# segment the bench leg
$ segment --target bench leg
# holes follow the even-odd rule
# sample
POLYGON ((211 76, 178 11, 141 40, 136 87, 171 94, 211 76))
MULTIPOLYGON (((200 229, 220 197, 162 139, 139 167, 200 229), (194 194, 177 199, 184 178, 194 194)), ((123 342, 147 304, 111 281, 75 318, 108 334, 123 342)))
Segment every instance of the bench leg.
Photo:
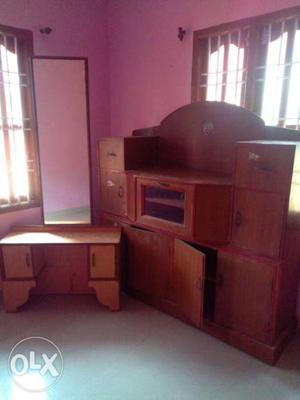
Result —
POLYGON ((89 281, 89 286, 95 290, 97 299, 99 303, 104 305, 108 307, 110 311, 120 311, 120 283, 117 281, 89 281))
POLYGON ((29 297, 30 290, 36 286, 36 281, 2 281, 3 292, 4 308, 6 312, 16 312, 18 308, 26 303, 29 297))

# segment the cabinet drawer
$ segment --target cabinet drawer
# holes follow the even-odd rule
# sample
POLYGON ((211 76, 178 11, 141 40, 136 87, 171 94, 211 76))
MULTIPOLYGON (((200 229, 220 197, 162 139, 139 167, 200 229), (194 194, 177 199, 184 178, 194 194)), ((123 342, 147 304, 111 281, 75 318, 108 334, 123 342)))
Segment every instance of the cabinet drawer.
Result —
POLYGON ((115 246, 111 245, 105 245, 101 246, 90 246, 90 278, 114 278, 117 276, 116 265, 116 250, 115 246))
POLYGON ((4 263, 5 271, 5 279, 24 278, 34 278, 34 273, 33 264, 31 250, 30 246, 19 245, 17 246, 2 246, 3 259, 4 263))
POLYGON ((291 170, 294 157, 295 146, 293 145, 264 144, 246 143, 238 143, 235 182, 237 187, 246 187, 252 189, 274 192, 284 192, 289 185, 291 178, 291 170))
POLYGON ((232 232, 232 243, 236 246, 244 249, 253 251, 254 253, 273 257, 279 256, 285 213, 285 199, 282 195, 275 193, 258 192, 241 189, 236 189, 235 193, 234 208, 234 216, 232 232))
POLYGON ((192 236, 193 220, 194 198, 195 186, 186 184, 170 182, 165 180, 160 180, 144 178, 137 178, 137 221, 148 226, 162 228, 171 232, 187 236, 192 236))
POLYGON ((104 139, 99 141, 99 148, 100 168, 123 170, 125 169, 124 156, 124 140, 121 138, 113 138, 109 139, 104 139))
POLYGON ((100 181, 101 193, 101 205, 103 210, 110 213, 122 216, 128 216, 127 203, 127 177, 125 173, 108 170, 101 170, 100 175, 101 183, 100 181))

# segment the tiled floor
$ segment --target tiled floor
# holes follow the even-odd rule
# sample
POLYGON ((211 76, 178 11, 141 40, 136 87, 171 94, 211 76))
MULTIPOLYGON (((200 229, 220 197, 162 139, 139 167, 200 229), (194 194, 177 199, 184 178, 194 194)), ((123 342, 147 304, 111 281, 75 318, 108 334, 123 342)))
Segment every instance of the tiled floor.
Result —
POLYGON ((123 298, 123 311, 119 313, 111 313, 100 307, 93 296, 60 296, 54 297, 34 298, 18 314, 6 314, 0 311, 0 400, 7 400, 150 400, 277 400, 300 400, 300 338, 296 338, 288 348, 276 367, 271 367, 197 330, 128 297, 123 298), (8 354, 15 343, 29 336, 44 336, 54 341, 62 351, 64 359, 64 372, 59 382, 46 392, 37 394, 27 393, 17 387, 13 382, 8 372, 7 363, 8 354))

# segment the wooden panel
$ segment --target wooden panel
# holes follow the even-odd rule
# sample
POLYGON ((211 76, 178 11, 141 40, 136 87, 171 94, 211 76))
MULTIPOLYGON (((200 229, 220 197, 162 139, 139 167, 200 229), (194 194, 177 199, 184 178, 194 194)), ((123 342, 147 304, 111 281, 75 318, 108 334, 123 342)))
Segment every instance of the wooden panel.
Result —
POLYGON ((195 325, 200 327, 202 324, 204 283, 205 267, 205 255, 191 246, 179 240, 175 240, 174 251, 174 269, 176 300, 177 305, 184 317, 185 317, 195 325))
POLYGON ((271 144, 267 142, 261 143, 238 143, 235 182, 236 186, 250 188, 264 191, 277 192, 287 192, 291 181, 292 172, 291 170, 294 157, 295 145, 279 144, 271 144))
POLYGON ((177 183, 166 180, 161 180, 137 178, 137 221, 147 226, 156 228, 157 227, 172 233, 184 235, 188 237, 192 237, 193 225, 194 201, 194 196, 195 186, 181 183, 177 183), (145 201, 144 192, 146 187, 160 188, 169 191, 176 191, 184 193, 184 204, 183 209, 184 219, 183 223, 174 222, 153 216, 145 214, 145 201))
POLYGON ((232 190, 231 187, 221 186, 197 186, 196 190, 195 211, 195 228, 194 235, 196 240, 203 241, 209 241, 224 242, 228 241, 229 231, 231 216, 231 194, 232 190))
POLYGON ((235 146, 237 141, 248 140, 262 139, 264 132, 264 123, 260 118, 243 108, 220 102, 204 102, 206 101, 186 105, 178 109, 166 117, 161 123, 158 133, 160 137, 159 147, 160 159, 160 163, 164 165, 175 165, 179 167, 193 168, 208 172, 213 172, 222 174, 233 173, 234 169, 235 155, 235 146))
POLYGON ((100 168, 105 169, 110 169, 123 170, 125 169, 124 154, 124 141, 121 137, 119 138, 104 138, 99 140, 99 154, 100 168))
POLYGON ((3 257, 4 261, 5 269, 5 275, 6 279, 17 278, 30 278, 34 277, 34 273, 30 246, 2 246, 3 257))
POLYGON ((102 209, 107 212, 122 216, 127 216, 128 213, 127 208, 127 178, 125 173, 109 170, 100 170, 101 205, 102 209))
POLYGON ((238 188, 235 192, 234 217, 232 233, 232 242, 235 246, 252 251, 258 254, 274 257, 279 256, 281 243, 282 233, 286 209, 284 197, 278 194, 250 191, 238 188))
POLYGON ((101 246, 90 246, 90 274, 91 278, 115 278, 117 273, 116 268, 116 251, 115 246, 111 245, 105 245, 101 246))
POLYGON ((272 282, 276 272, 276 265, 265 262, 260 262, 256 259, 252 259, 235 254, 220 251, 218 255, 218 284, 216 293, 215 314, 215 322, 226 327, 237 330, 253 338, 266 343, 271 341, 272 299, 272 282))
POLYGON ((170 239, 167 237, 154 232, 126 226, 125 231, 127 242, 128 255, 127 264, 127 287, 141 294, 146 298, 150 299, 165 299, 167 295, 169 271, 169 263, 170 239))
POLYGON ((88 288, 89 268, 89 264, 88 245, 70 245, 66 246, 62 245, 47 245, 43 247, 46 262, 46 266, 40 273, 37 280, 37 287, 33 291, 34 293, 43 295, 47 294, 83 294, 90 293, 93 291, 88 288))

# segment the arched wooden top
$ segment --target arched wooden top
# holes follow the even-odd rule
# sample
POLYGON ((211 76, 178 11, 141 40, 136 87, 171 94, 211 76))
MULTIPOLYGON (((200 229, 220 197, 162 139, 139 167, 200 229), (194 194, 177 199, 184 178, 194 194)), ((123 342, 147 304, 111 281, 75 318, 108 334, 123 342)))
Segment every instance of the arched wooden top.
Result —
POLYGON ((235 142, 243 140, 265 139, 264 124, 263 120, 246 109, 225 103, 217 102, 197 102, 182 107, 173 112, 162 121, 155 133, 160 136, 160 163, 163 165, 170 165, 180 167, 200 169, 204 171, 220 173, 233 173, 235 150, 235 142))

